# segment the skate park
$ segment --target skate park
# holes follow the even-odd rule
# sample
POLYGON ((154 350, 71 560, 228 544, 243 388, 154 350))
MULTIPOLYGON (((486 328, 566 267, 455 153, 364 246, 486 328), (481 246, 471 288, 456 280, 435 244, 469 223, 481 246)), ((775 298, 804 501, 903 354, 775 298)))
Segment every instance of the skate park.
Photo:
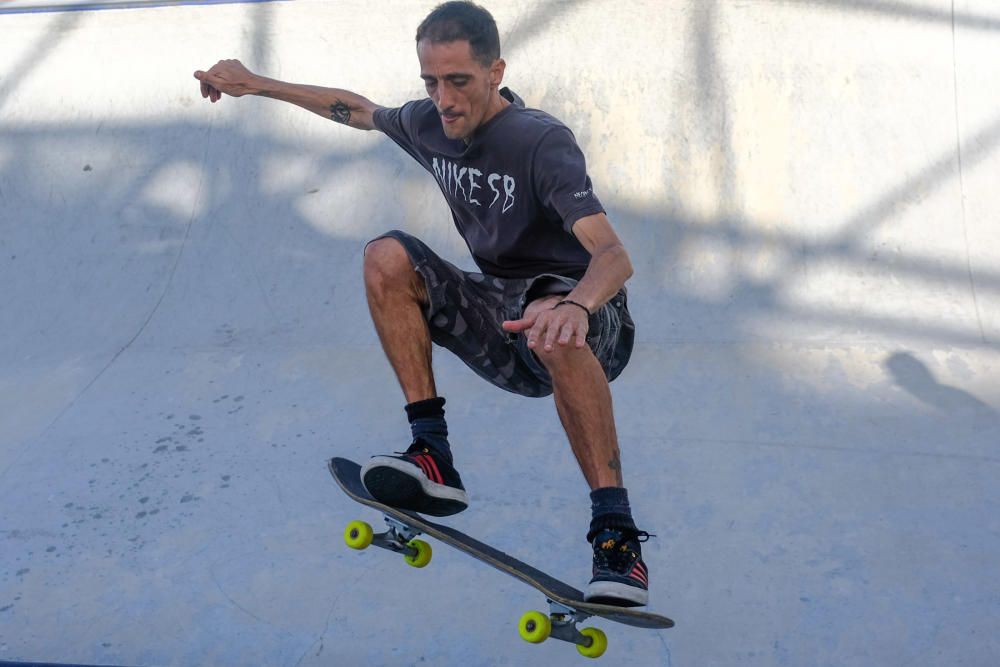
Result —
MULTIPOLYGON (((409 444, 403 399, 369 319, 360 269, 365 242, 389 229, 408 230, 465 270, 475 269, 433 178, 380 133, 349 130, 297 108, 262 98, 203 100, 191 72, 231 57, 272 78, 352 89, 387 107, 424 96, 412 35, 434 2, 76 3, 0 2, 0 550, 0 661, 103 665, 588 665, 564 642, 530 645, 517 637, 517 617, 546 603, 532 588, 442 545, 421 571, 384 551, 347 549, 341 533, 350 520, 380 518, 340 493, 325 467, 331 455, 359 460, 409 444)), ((677 621, 673 629, 652 632, 595 619, 610 641, 602 661, 654 665, 990 665, 1000 656, 1000 488, 1000 102, 1000 8, 985 0, 701 0, 512 2, 492 4, 507 64, 504 85, 571 127, 585 153, 593 183, 635 266, 628 299, 638 332, 631 364, 612 385, 625 479, 637 519, 649 533, 650 609, 677 621)), ((449 524, 578 587, 589 577, 589 499, 550 399, 529 400, 490 387, 442 349, 434 366, 472 506, 449 524)))

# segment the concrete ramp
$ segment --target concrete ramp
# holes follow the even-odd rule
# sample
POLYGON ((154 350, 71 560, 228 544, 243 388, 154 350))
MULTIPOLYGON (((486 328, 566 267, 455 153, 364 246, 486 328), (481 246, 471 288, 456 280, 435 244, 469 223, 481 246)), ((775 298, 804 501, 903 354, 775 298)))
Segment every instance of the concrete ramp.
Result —
MULTIPOLYGON (((442 546, 427 570, 411 570, 387 553, 351 553, 340 536, 350 518, 377 519, 339 493, 323 464, 333 454, 359 459, 408 444, 403 401, 368 318, 360 272, 364 241, 390 228, 408 229, 461 266, 473 268, 432 179, 380 134, 355 132, 267 99, 203 101, 191 73, 231 56, 272 77, 354 89, 387 106, 422 96, 412 33, 433 3, 293 2, 0 14, 0 660, 135 665, 571 665, 583 660, 565 643, 530 646, 516 637, 519 614, 545 605, 531 589, 442 546)), ((606 661, 646 665, 987 665, 1000 656, 1000 486, 1000 102, 1000 9, 989 0, 515 2, 494 6, 508 63, 505 85, 568 123, 585 149, 595 186, 638 269, 629 289, 639 337, 632 364, 613 386, 626 478, 639 524, 657 535, 644 549, 652 574, 651 608, 677 620, 674 630, 654 632, 597 622, 611 637, 606 661)), ((442 351, 435 362, 458 461, 474 503, 453 525, 580 586, 589 575, 587 494, 550 400, 527 400, 493 389, 442 351)))

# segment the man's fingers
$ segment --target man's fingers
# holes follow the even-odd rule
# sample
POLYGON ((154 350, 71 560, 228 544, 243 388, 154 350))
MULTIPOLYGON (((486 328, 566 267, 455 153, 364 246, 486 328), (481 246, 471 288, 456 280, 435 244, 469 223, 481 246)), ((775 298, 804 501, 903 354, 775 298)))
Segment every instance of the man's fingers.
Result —
POLYGON ((524 319, 510 321, 510 320, 502 322, 502 330, 512 333, 520 333, 529 328, 534 324, 534 320, 524 319))
POLYGON ((539 338, 542 337, 546 330, 544 324, 540 322, 537 326, 533 326, 527 333, 528 348, 533 349, 538 346, 539 338))
POLYGON ((547 351, 551 351, 556 341, 560 334, 561 329, 557 326, 549 326, 546 332, 544 343, 544 349, 547 351))
POLYGON ((570 341, 576 331, 576 328, 570 319, 560 326, 557 324, 549 327, 546 337, 545 350, 551 352, 556 342, 561 347, 565 347, 570 341))
POLYGON ((214 67, 207 71, 198 70, 194 73, 194 77, 204 84, 211 85, 217 77, 214 71, 214 67))
POLYGON ((586 321, 581 323, 572 318, 563 319, 556 317, 551 319, 547 318, 540 318, 539 322, 534 326, 529 336, 529 348, 536 347, 540 339, 546 352, 552 351, 557 343, 561 347, 565 347, 573 340, 577 349, 584 347, 586 343, 587 329, 586 321))
POLYGON ((568 322, 562 326, 558 340, 558 342, 562 347, 569 343, 576 329, 573 327, 571 322, 568 322))
POLYGON ((535 349, 540 346, 547 352, 552 351, 556 344, 564 347, 573 341, 577 349, 585 346, 587 332, 586 319, 582 324, 571 318, 564 318, 543 312, 540 316, 502 322, 502 330, 512 333, 523 333, 526 337, 529 349, 535 349))
POLYGON ((194 76, 200 83, 200 91, 203 98, 207 98, 213 103, 218 101, 221 97, 221 91, 211 83, 213 76, 211 71, 207 72, 199 70, 194 72, 194 76))
POLYGON ((573 338, 573 334, 577 334, 577 341, 580 337, 578 328, 574 325, 572 320, 568 320, 561 326, 554 326, 549 329, 549 334, 546 341, 545 349, 551 351, 553 342, 558 343, 560 347, 566 347, 573 338))

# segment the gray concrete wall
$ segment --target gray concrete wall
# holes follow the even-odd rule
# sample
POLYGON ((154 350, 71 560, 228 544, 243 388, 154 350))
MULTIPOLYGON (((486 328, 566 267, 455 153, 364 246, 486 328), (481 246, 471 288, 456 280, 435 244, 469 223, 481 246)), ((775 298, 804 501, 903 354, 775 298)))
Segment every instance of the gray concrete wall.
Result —
MULTIPOLYGON (((433 180, 379 134, 355 132, 267 99, 202 101, 190 72, 231 56, 277 78, 351 88, 389 106, 422 95, 411 34, 431 3, 299 2, 0 16, 0 659, 171 665, 408 665, 579 664, 568 644, 526 645, 515 634, 518 615, 543 603, 531 589, 442 546, 424 572, 404 567, 388 553, 349 553, 339 535, 348 519, 376 517, 346 500, 328 478, 323 459, 336 454, 359 458, 407 444, 402 399, 368 320, 359 273, 363 241, 388 228, 407 228, 461 266, 472 267, 433 180)), ((676 629, 657 633, 597 622, 612 638, 606 660, 646 665, 990 665, 1000 656, 1000 490, 1000 198, 999 9, 989 0, 872 0, 593 2, 494 2, 508 64, 506 85, 572 126, 585 150, 595 185, 638 270, 630 285, 639 341, 632 365, 613 386, 626 476, 639 522, 651 532, 652 608, 678 620, 676 629)), ((475 504, 452 523, 579 586, 588 578, 587 495, 550 401, 521 399, 493 389, 442 353, 435 360, 460 466, 475 504)))

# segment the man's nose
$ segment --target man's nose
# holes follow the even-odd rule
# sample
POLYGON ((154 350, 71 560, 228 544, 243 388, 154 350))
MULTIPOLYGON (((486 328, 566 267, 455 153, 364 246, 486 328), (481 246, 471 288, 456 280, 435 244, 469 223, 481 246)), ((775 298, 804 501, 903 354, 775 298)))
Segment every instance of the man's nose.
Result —
POLYGON ((450 108, 453 103, 453 95, 448 86, 442 84, 437 87, 437 106, 440 111, 444 111, 450 108))

